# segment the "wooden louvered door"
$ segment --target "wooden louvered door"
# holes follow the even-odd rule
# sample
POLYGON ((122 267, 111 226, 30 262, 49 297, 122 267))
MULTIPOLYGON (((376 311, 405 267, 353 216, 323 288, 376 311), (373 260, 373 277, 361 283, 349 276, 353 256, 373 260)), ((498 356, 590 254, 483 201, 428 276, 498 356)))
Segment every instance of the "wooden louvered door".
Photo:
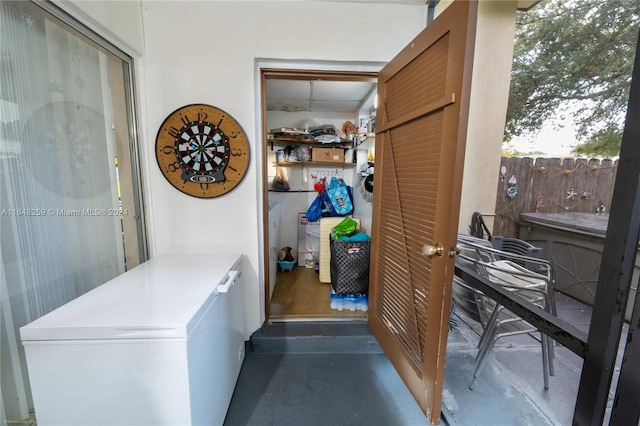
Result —
POLYGON ((396 369, 432 424, 439 424, 440 418, 452 284, 465 144, 477 7, 477 3, 457 0, 451 5, 388 64, 379 74, 376 143, 373 227, 369 312, 369 326, 396 369), (432 256, 423 254, 425 245, 437 248, 432 256))

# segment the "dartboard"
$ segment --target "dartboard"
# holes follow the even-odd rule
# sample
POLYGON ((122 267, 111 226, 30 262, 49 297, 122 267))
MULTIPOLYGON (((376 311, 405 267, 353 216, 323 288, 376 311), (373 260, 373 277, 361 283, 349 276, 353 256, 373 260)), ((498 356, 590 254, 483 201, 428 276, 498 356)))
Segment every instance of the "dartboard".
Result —
POLYGON ((221 109, 205 104, 192 104, 181 107, 169 114, 160 127, 156 139, 156 157, 160 171, 172 186, 184 193, 199 198, 212 198, 226 194, 238 186, 248 171, 249 159, 249 147, 246 135, 239 123, 230 115, 221 109))
POLYGON ((207 121, 200 121, 187 122, 180 130, 176 138, 174 147, 176 156, 182 170, 182 179, 197 183, 211 183, 225 180, 224 170, 228 164, 230 152, 229 138, 215 125, 207 121))

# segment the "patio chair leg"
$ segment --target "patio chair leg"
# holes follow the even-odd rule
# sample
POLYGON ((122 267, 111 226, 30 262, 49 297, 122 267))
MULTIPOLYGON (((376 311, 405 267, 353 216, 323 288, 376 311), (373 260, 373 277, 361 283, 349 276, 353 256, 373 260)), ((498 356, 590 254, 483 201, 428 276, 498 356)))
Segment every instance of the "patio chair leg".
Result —
POLYGON ((469 389, 472 390, 473 390, 475 386, 476 380, 477 382, 477 378, 478 377, 474 376, 471 383, 470 382, 469 389))
POLYGON ((555 350, 554 348, 555 342, 551 337, 547 336, 546 335, 547 341, 547 345, 549 364, 549 374, 551 376, 555 376, 554 367, 555 350))
POLYGON ((494 332, 492 336, 488 338, 486 343, 480 350, 476 358, 476 366, 473 373, 473 378, 469 386, 469 390, 473 390, 478 376, 480 372, 486 358, 489 353, 495 344, 497 340, 495 337, 496 333, 494 332))
POLYGON ((486 344, 487 339, 491 336, 495 335, 497 327, 498 327, 496 323, 494 322, 489 324, 488 325, 488 326, 484 331, 479 342, 478 343, 477 347, 479 351, 476 356, 475 360, 477 361, 482 349, 486 344))
POLYGON ((555 296, 553 292, 553 289, 550 289, 548 296, 548 299, 550 302, 551 313, 555 316, 557 316, 557 312, 555 296))
MULTIPOLYGON (((497 320, 498 315, 502 309, 503 309, 501 305, 496 305, 485 327, 485 329, 477 346, 480 350, 486 343, 487 336, 495 335, 494 331, 497 326, 498 321, 497 320)), ((477 355, 476 358, 477 361, 477 355)))
POLYGON ((541 339, 542 345, 541 349, 542 355, 543 371, 544 389, 547 390, 549 389, 549 359, 548 344, 548 340, 547 336, 541 333, 541 339))

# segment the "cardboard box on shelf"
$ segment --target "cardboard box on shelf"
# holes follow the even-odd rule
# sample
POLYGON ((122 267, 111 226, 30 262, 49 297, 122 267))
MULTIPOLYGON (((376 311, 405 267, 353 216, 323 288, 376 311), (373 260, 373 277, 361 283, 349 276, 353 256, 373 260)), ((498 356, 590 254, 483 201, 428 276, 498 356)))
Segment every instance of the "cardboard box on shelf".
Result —
POLYGON ((312 149, 312 162, 327 162, 344 163, 344 148, 328 147, 324 147, 314 146, 312 149))

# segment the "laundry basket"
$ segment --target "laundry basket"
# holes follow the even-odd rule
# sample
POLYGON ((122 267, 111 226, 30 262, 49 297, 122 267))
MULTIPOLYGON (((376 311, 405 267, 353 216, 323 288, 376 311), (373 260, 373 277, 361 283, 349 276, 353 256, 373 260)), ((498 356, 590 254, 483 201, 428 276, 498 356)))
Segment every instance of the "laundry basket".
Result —
POLYGON ((371 241, 363 241, 351 242, 330 240, 331 257, 330 261, 331 281, 331 286, 336 294, 367 294, 369 285, 369 273, 370 251, 371 241))

